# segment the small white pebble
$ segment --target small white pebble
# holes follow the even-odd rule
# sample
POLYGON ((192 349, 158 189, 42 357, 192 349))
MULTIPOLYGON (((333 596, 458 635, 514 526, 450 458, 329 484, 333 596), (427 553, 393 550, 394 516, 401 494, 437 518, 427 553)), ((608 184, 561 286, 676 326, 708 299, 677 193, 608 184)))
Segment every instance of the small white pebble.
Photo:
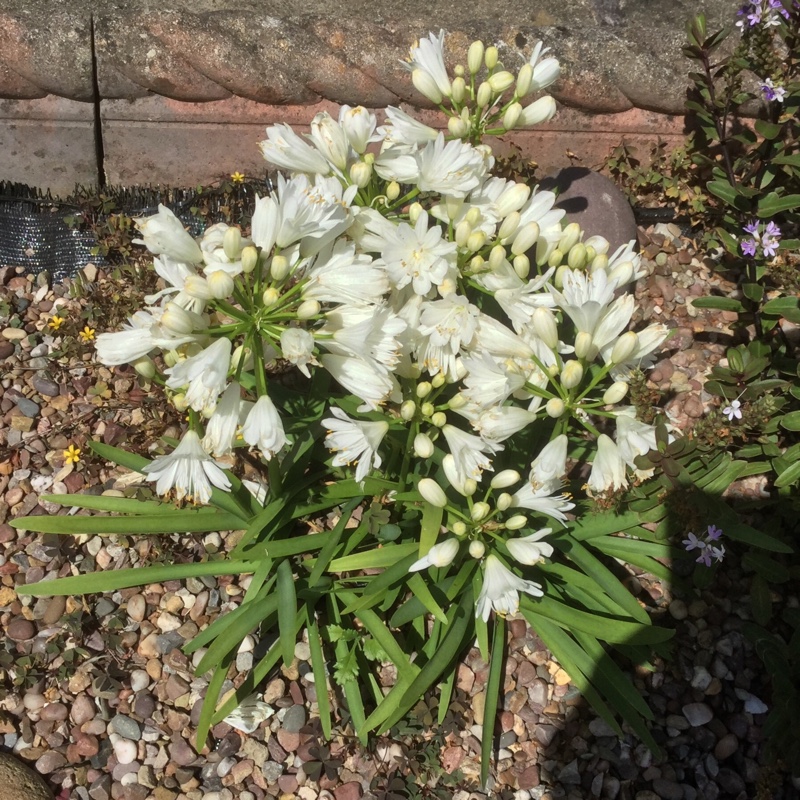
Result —
POLYGON ((119 739, 113 746, 115 755, 119 764, 126 765, 131 763, 136 759, 138 748, 136 743, 125 739, 119 739))
POLYGON ((131 688, 134 692, 138 692, 144 689, 146 689, 150 682, 150 678, 145 670, 134 670, 131 674, 131 688))

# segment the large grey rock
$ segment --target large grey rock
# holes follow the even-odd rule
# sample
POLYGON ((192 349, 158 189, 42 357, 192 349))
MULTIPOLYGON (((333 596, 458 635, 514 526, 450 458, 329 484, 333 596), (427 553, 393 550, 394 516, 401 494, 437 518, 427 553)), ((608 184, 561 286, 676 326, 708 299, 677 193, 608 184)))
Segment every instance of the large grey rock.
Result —
POLYGON ((9 754, 0 753, 0 800, 53 800, 53 795, 45 781, 25 764, 9 754))
POLYGON ((583 167, 569 167, 561 170, 552 177, 542 181, 541 187, 558 192, 556 206, 565 210, 567 222, 577 222, 585 232, 586 236, 601 235, 610 242, 610 253, 621 245, 637 239, 637 226, 632 209, 626 197, 609 178, 583 167))

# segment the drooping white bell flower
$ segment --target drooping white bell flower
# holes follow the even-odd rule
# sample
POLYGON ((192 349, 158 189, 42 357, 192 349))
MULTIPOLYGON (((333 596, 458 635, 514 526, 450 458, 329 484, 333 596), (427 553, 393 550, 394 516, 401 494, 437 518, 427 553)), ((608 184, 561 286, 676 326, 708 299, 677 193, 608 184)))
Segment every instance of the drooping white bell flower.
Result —
POLYGON ((296 134, 288 124, 281 123, 266 128, 267 139, 260 142, 259 146, 265 159, 278 168, 300 173, 327 175, 331 170, 331 166, 321 153, 296 134))
POLYGON ((432 566, 439 568, 447 566, 453 562, 460 548, 460 542, 454 538, 449 538, 441 542, 433 545, 426 555, 414 562, 409 568, 409 572, 417 572, 432 566))
POLYGON ((205 449, 215 457, 227 456, 232 453, 238 429, 246 417, 247 412, 254 404, 241 400, 241 386, 234 381, 228 387, 222 395, 206 425, 206 430, 202 442, 205 449))
POLYGON ((634 470, 637 478, 643 480, 652 476, 655 468, 645 470, 639 469, 635 463, 635 459, 657 448, 655 426, 636 420, 636 409, 632 406, 620 408, 616 412, 616 441, 620 456, 630 468, 634 470))
POLYGON ((316 114, 310 123, 311 137, 312 142, 327 161, 339 171, 344 171, 347 166, 349 151, 349 143, 344 131, 340 124, 332 118, 328 112, 324 111, 316 114))
POLYGON ((206 504, 210 500, 212 485, 225 491, 230 491, 231 483, 220 466, 203 449, 198 434, 189 430, 184 436, 176 449, 170 454, 156 458, 142 470, 149 480, 156 481, 156 490, 159 495, 166 495, 173 491, 178 502, 186 498, 196 504, 206 504))
POLYGON ((567 437, 563 434, 556 437, 546 445, 532 463, 528 481, 512 497, 512 506, 537 511, 563 522, 567 521, 566 513, 576 506, 564 494, 554 494, 560 490, 566 469, 567 447, 567 437))
POLYGON ((458 475, 462 481, 469 478, 479 482, 484 470, 493 470, 491 461, 486 454, 494 454, 503 450, 503 446, 499 443, 487 442, 476 436, 463 431, 450 424, 446 424, 441 429, 454 460, 458 475))
POLYGON ((482 589, 476 602, 476 616, 487 622, 492 611, 501 616, 515 614, 519 608, 519 592, 524 592, 537 598, 544 595, 541 584, 520 578, 511 571, 495 556, 490 554, 484 561, 482 589))
POLYGON ((597 445, 597 453, 592 464, 592 469, 587 484, 588 490, 594 495, 599 495, 611 491, 627 488, 626 466, 617 446, 612 439, 605 434, 601 434, 598 438, 597 445))
POLYGON ((494 358, 488 352, 482 351, 463 358, 463 364, 467 371, 463 383, 462 396, 470 403, 481 409, 490 409, 503 404, 513 393, 525 385, 525 377, 521 370, 513 371, 509 370, 505 364, 494 358))
POLYGON ((352 107, 343 104, 339 112, 339 123, 345 134, 350 145, 357 154, 363 154, 375 135, 376 121, 376 116, 362 106, 352 107))
POLYGON ((275 243, 280 222, 280 210, 276 201, 272 195, 261 197, 256 195, 255 206, 251 221, 251 238, 254 244, 261 249, 263 253, 270 254, 275 243))
POLYGON ((500 442, 504 441, 525 428, 536 419, 536 413, 516 406, 509 405, 507 406, 496 406, 485 409, 476 419, 471 420, 473 428, 484 441, 500 442))
POLYGON ((320 360, 324 368, 329 371, 336 381, 363 401, 364 405, 358 409, 378 410, 381 404, 390 396, 399 400, 402 396, 396 378, 384 369, 379 369, 373 362, 354 356, 328 354, 320 356, 320 360))
POLYGON ((543 42, 539 41, 534 47, 533 51, 529 60, 529 64, 533 67, 533 76, 530 91, 535 92, 539 91, 547 87, 557 80, 560 74, 560 65, 557 59, 551 56, 546 58, 542 58, 545 53, 549 52, 549 48, 543 48, 543 42))
POLYGON ((280 335, 280 344, 282 357, 296 366, 306 377, 310 377, 309 365, 320 365, 314 354, 315 341, 312 334, 304 328, 286 328, 280 335))
POLYGON ((266 395, 262 395, 256 402, 250 411, 242 427, 242 435, 244 440, 248 445, 258 448, 265 459, 271 460, 272 456, 284 447, 287 441, 281 418, 271 399, 266 395))
POLYGON ((128 319, 122 330, 99 334, 96 341, 96 349, 98 360, 104 365, 113 366, 131 363, 144 356, 156 348, 173 349, 196 340, 193 334, 177 335, 158 324, 163 309, 153 308, 138 311, 128 319))
POLYGON ((203 412, 215 405, 219 396, 226 387, 231 355, 231 341, 225 337, 220 337, 199 353, 165 370, 168 377, 166 384, 170 389, 180 389, 186 386, 185 394, 187 406, 199 412, 203 412))
MULTIPOLYGON (((634 370, 639 369, 646 369, 652 366, 655 361, 655 352, 670 335, 670 328, 660 323, 654 323, 641 331, 637 332, 637 347, 626 361, 615 364, 610 371, 611 376, 617 381, 629 381, 634 370)), ((611 359, 612 343, 603 349, 601 353, 607 364, 611 359)))
POLYGON ((552 533, 552 528, 544 528, 526 537, 510 539, 506 541, 506 545, 511 555, 518 563, 531 566, 540 562, 544 559, 552 556, 554 549, 552 545, 540 540, 552 533))
POLYGON ((436 129, 424 124, 415 118, 398 108, 390 106, 385 109, 387 120, 385 124, 378 129, 378 133, 382 135, 384 142, 383 150, 397 146, 401 148, 397 152, 407 152, 410 147, 422 146, 437 139, 439 133, 436 129))
POLYGON ((368 421, 351 419, 342 409, 331 407, 330 411, 333 416, 322 420, 322 424, 328 431, 325 441, 326 447, 336 453, 332 462, 333 466, 341 466, 357 464, 355 480, 360 483, 371 469, 377 469, 383 463, 378 449, 389 428, 388 421, 368 421))
POLYGON ((179 262, 184 262, 188 264, 196 264, 202 262, 202 254, 196 241, 185 229, 182 222, 178 219, 172 211, 162 204, 159 204, 157 214, 147 217, 134 218, 134 223, 143 237, 139 239, 134 239, 132 243, 145 245, 150 252, 156 255, 166 255, 179 262))

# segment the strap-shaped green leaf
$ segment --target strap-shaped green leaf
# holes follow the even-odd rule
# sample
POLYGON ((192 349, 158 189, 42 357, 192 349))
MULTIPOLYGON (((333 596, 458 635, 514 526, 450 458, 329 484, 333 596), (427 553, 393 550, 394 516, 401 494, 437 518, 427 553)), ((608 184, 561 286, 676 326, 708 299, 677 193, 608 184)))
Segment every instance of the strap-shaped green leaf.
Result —
POLYGON ((351 519, 353 511, 359 506, 363 499, 362 497, 357 497, 350 500, 342 509, 340 519, 331 531, 328 538, 315 562, 307 582, 309 587, 315 587, 327 569, 335 554, 347 524, 351 519))
POLYGON ((335 559, 330 563, 328 571, 334 573, 376 568, 388 567, 395 564, 400 560, 417 551, 418 545, 414 542, 394 544, 371 550, 350 555, 335 559))
POLYGON ((278 566, 276 583, 278 604, 277 609, 278 623, 281 649, 284 665, 288 668, 293 660, 296 640, 295 633, 297 621, 297 600, 294 577, 290 560, 285 558, 278 566))
POLYGON ((418 573, 413 573, 408 580, 408 586, 414 594, 423 604, 428 612, 441 622, 446 624, 447 618, 444 611, 434 597, 422 576, 418 573))
POLYGON ((506 652, 506 628, 504 619, 495 615, 494 620, 492 641, 489 662, 489 672, 485 692, 484 714, 482 727, 480 781, 482 787, 486 790, 494 740, 494 725, 497 713, 499 694, 502 688, 502 682, 506 652))
POLYGON ((331 709, 322 640, 317 622, 313 615, 313 611, 307 608, 307 629, 311 661, 320 719, 323 735, 327 739, 331 739, 332 727, 331 709))

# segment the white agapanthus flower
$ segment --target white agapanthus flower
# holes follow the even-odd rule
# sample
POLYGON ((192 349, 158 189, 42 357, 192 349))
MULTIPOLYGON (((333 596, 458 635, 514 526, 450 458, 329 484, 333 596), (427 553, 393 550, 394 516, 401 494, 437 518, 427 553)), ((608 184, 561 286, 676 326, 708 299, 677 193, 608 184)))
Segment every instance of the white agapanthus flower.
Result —
MULTIPOLYGON (((639 469, 635 463, 635 459, 639 456, 645 455, 652 450, 657 449, 656 432, 655 426, 636 420, 636 409, 632 406, 615 409, 616 417, 616 432, 615 437, 619 455, 634 472, 638 479, 643 480, 653 476, 654 468, 645 470, 639 469)), ((674 438, 670 436, 670 441, 674 438)))
POLYGON ((414 562, 409 568, 409 572, 414 572, 422 570, 432 566, 439 568, 447 566, 454 560, 460 548, 460 544, 458 540, 454 538, 450 538, 432 546, 426 555, 414 562))
POLYGON ((620 454, 619 449, 612 439, 605 434, 601 434, 597 441, 597 451, 587 483, 588 490, 594 495, 599 495, 607 492, 611 492, 626 488, 628 484, 626 473, 626 464, 620 454))
POLYGON ((99 361, 104 365, 113 366, 131 363, 157 348, 170 350, 195 341, 196 337, 192 334, 178 335, 163 328, 159 323, 162 311, 159 307, 138 311, 128 319, 122 330, 98 335, 96 342, 96 350, 99 361))
POLYGON ((467 371, 460 394, 470 403, 480 409, 491 409, 501 405, 515 392, 525 385, 525 376, 521 370, 511 371, 505 362, 495 358, 485 351, 469 355, 463 359, 463 364, 467 371))
POLYGON ((169 388, 177 390, 186 387, 185 394, 187 406, 198 412, 204 412, 214 407, 220 394, 225 390, 231 357, 231 341, 222 336, 196 355, 179 362, 172 367, 165 370, 168 377, 166 384, 169 388))
POLYGON ((488 555, 484 561, 483 580, 482 588, 476 603, 476 617, 482 618, 484 622, 488 621, 492 611, 503 617, 517 612, 519 608, 519 592, 524 592, 535 597, 543 596, 542 585, 536 582, 520 578, 511 571, 494 555, 488 555))
POLYGON ((367 255, 362 253, 356 254, 355 245, 343 239, 338 239, 330 253, 321 253, 310 268, 306 270, 304 276, 307 281, 303 288, 303 297, 329 303, 377 303, 389 290, 391 285, 385 270, 367 255))
POLYGON ((411 146, 422 146, 437 139, 439 133, 436 129, 422 123, 415 118, 398 108, 389 106, 385 110, 387 121, 378 130, 384 143, 383 151, 396 146, 409 148, 411 146))
POLYGON ((540 562, 544 559, 552 556, 554 549, 552 545, 540 540, 552 533, 552 528, 544 528, 525 537, 510 539, 506 541, 506 545, 512 557, 520 564, 531 566, 540 562))
POLYGON ((327 354, 321 356, 320 360, 323 366, 341 386, 362 400, 364 405, 358 410, 379 410, 380 406, 390 397, 398 400, 402 397, 399 386, 394 375, 379 367, 373 362, 354 356, 327 354))
POLYGON ((538 511, 562 522, 567 521, 566 513, 574 508, 574 503, 570 502, 567 495, 555 494, 561 487, 563 477, 566 471, 567 437, 563 434, 558 436, 546 445, 532 463, 528 480, 512 497, 512 506, 538 511))
POLYGON ((510 405, 491 407, 482 411, 476 418, 470 420, 473 428, 484 441, 497 442, 503 442, 529 425, 536 419, 536 413, 530 410, 510 405))
POLYGON ((315 341, 312 334, 305 329, 292 327, 284 330, 280 336, 280 344, 282 357, 296 366, 306 377, 310 377, 309 365, 320 365, 314 354, 315 341))
POLYGON ((457 380, 456 361, 463 347, 469 347, 476 332, 480 313, 478 308, 470 304, 466 297, 454 294, 444 299, 423 303, 421 310, 420 323, 417 329, 419 336, 418 360, 424 370, 432 375, 443 374, 451 381, 457 380))
POLYGON ((148 217, 134 218, 134 222, 143 238, 133 240, 133 244, 142 244, 154 255, 166 255, 177 261, 195 265, 203 260, 200 248, 194 239, 185 229, 182 222, 178 219, 172 211, 162 204, 159 204, 157 214, 148 217))
POLYGON ((445 32, 441 29, 437 37, 432 32, 409 49, 409 58, 405 61, 401 61, 401 65, 413 74, 414 70, 419 70, 429 76, 441 95, 449 97, 452 91, 452 87, 444 60, 443 49, 445 32))
POLYGON ((294 132, 290 125, 281 123, 267 128, 267 139, 262 141, 259 146, 265 159, 276 167, 294 172, 301 173, 326 175, 330 173, 331 169, 330 165, 322 154, 294 132))
POLYGON ((455 463, 460 482, 470 478, 479 482, 484 470, 493 470, 491 461, 487 454, 493 455, 503 450, 503 446, 498 443, 484 441, 479 437, 461 430, 450 424, 445 424, 441 429, 455 463))
POLYGON ((325 441, 327 448, 337 453, 331 462, 335 466, 343 466, 357 464, 355 480, 359 482, 363 480, 371 469, 377 469, 383 463, 378 449, 390 426, 384 421, 367 421, 351 419, 343 410, 332 406, 330 411, 333 416, 322 420, 322 424, 328 431, 325 441))
POLYGON ((167 302, 163 299, 169 296, 170 300, 187 309, 197 313, 201 312, 205 304, 204 299, 193 295, 187 290, 192 280, 198 277, 196 268, 192 265, 174 259, 167 255, 153 258, 153 264, 156 274, 165 281, 167 287, 153 294, 144 296, 144 300, 147 305, 155 305, 160 299, 163 303, 167 302))
POLYGON ((551 56, 546 58, 542 58, 545 53, 549 52, 550 48, 543 48, 543 42, 539 41, 534 47, 533 51, 529 60, 529 64, 533 67, 533 76, 530 91, 537 92, 549 86, 557 80, 560 74, 560 65, 557 59, 551 56))
POLYGON ((328 112, 324 111, 316 114, 310 124, 310 138, 317 149, 330 164, 342 173, 347 168, 348 160, 351 154, 348 138, 340 124, 332 118, 328 112))
POLYGON ((365 152, 368 144, 375 140, 376 116, 362 106, 352 107, 348 105, 344 105, 340 108, 338 121, 350 145, 359 156, 365 152))
MULTIPOLYGON (((626 361, 616 364, 611 368, 610 373, 614 380, 621 381, 629 381, 634 370, 639 369, 646 369, 652 366, 655 361, 655 352, 670 335, 670 328, 660 323, 655 323, 637 333, 637 346, 631 356, 626 361)), ((602 349, 601 353, 606 363, 610 362, 614 343, 610 342, 602 349)))
POLYGON ((457 139, 445 143, 444 135, 440 132, 436 140, 427 144, 415 155, 419 168, 419 174, 416 183, 420 190, 439 193, 450 197, 461 198, 480 185, 487 172, 487 165, 481 152, 470 144, 457 139))
POLYGON ((221 467, 209 456, 203 448, 198 434, 189 430, 183 437, 177 448, 170 454, 158 457, 142 469, 148 480, 156 481, 156 490, 159 495, 166 495, 173 491, 176 498, 179 502, 185 498, 196 504, 207 504, 214 486, 225 491, 230 491, 231 484, 221 467))
POLYGON ((257 447, 261 452, 264 458, 268 460, 285 446, 287 440, 281 418, 271 399, 266 395, 262 395, 251 408, 242 427, 242 435, 245 442, 252 447, 257 447))
POLYGON ((253 404, 241 399, 241 386, 235 381, 229 385, 220 398, 213 413, 206 424, 206 428, 202 443, 205 450, 217 458, 232 454, 237 432, 253 404))
POLYGON ((381 251, 381 261, 396 289, 401 289, 410 284, 416 294, 426 296, 433 286, 439 286, 455 270, 456 244, 443 237, 441 228, 437 225, 428 226, 429 220, 427 212, 422 212, 413 227, 403 221, 391 231, 383 229, 377 233, 385 237, 385 243, 381 251))

